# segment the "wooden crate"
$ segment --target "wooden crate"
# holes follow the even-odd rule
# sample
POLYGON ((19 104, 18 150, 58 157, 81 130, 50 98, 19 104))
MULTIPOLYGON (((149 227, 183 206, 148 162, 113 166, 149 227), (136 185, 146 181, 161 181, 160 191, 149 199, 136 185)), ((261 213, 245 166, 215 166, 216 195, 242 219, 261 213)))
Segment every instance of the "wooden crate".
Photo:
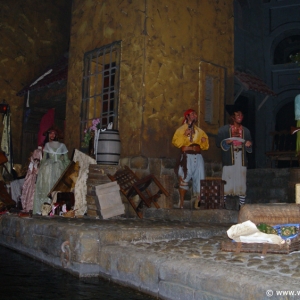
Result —
POLYGON ((207 178, 204 180, 200 181, 201 185, 200 190, 200 199, 199 206, 204 209, 223 209, 224 207, 224 185, 226 182, 220 178, 207 178))
POLYGON ((56 182, 48 194, 47 197, 51 198, 51 193, 55 191, 64 192, 70 192, 72 188, 73 186, 74 188, 75 183, 72 178, 72 174, 73 175, 76 173, 78 177, 78 173, 79 169, 78 163, 76 163, 73 161, 72 160, 56 182))
POLYGON ((89 165, 89 170, 87 182, 87 193, 86 197, 87 203, 87 216, 92 217, 98 217, 102 218, 101 215, 99 202, 96 194, 95 187, 95 186, 107 183, 110 183, 111 181, 107 175, 107 173, 112 174, 114 174, 120 167, 121 166, 104 165, 93 164, 89 165))

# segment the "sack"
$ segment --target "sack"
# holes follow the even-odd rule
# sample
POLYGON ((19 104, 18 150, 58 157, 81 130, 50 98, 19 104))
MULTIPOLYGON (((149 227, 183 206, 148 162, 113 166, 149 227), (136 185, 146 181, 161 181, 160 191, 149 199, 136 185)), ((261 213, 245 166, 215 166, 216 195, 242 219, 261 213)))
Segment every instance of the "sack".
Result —
POLYGON ((46 202, 42 205, 41 211, 42 215, 43 216, 47 216, 50 212, 52 207, 51 204, 50 204, 46 202))
POLYGON ((5 164, 8 160, 4 152, 0 151, 0 165, 5 164))

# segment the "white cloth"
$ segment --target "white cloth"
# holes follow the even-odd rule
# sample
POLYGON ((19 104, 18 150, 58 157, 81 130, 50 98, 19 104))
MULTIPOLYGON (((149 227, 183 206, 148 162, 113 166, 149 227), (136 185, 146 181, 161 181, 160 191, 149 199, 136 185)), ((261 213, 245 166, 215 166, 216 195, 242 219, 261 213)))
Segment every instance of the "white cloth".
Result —
POLYGON ((180 166, 178 172, 178 176, 182 178, 186 185, 180 185, 180 188, 187 190, 188 190, 188 182, 192 179, 193 194, 196 196, 200 196, 200 188, 201 190, 200 180, 206 179, 205 178, 205 173, 204 162, 203 158, 201 154, 186 154, 187 158, 187 173, 185 179, 184 176, 184 172, 182 166, 180 166))
POLYGON ((258 232, 247 236, 240 236, 240 241, 244 243, 265 243, 281 245, 285 243, 285 242, 280 236, 273 234, 267 234, 262 232, 258 232))
MULTIPOLYGON (((11 174, 13 161, 11 150, 11 121, 10 114, 8 113, 4 115, 3 120, 3 130, 1 144, 1 148, 4 153, 5 151, 6 156, 8 160, 5 164, 6 168, 11 174)), ((3 175, 6 171, 5 168, 3 168, 3 175)))
POLYGON ((58 157, 58 156, 64 154, 68 153, 68 151, 65 145, 65 144, 54 141, 53 141, 46 143, 46 144, 43 150, 45 152, 53 155, 55 159, 56 162, 58 157))
POLYGON ((246 196, 246 183, 247 167, 243 166, 242 165, 242 151, 236 152, 238 151, 234 151, 235 158, 235 164, 231 166, 223 166, 222 179, 223 180, 227 182, 224 186, 224 195, 239 196, 246 196))
POLYGON ((19 202, 18 201, 22 193, 22 187, 24 183, 24 178, 20 179, 18 179, 13 181, 10 183, 11 189, 11 197, 15 202, 19 202))
POLYGON ((242 223, 231 226, 227 232, 228 237, 233 240, 237 242, 250 243, 267 243, 281 245, 285 243, 285 242, 280 236, 273 234, 267 234, 262 232, 258 229, 254 223, 249 220, 242 223))
POLYGON ((249 220, 242 223, 231 226, 227 232, 227 234, 229 238, 234 240, 242 236, 248 235, 259 232, 259 230, 256 226, 252 221, 249 220))
POLYGON ((78 177, 75 186, 74 191, 75 203, 74 207, 75 211, 75 215, 84 215, 84 214, 87 210, 86 193, 87 195, 87 182, 89 169, 89 165, 92 164, 97 164, 96 160, 85 154, 76 149, 75 150, 73 160, 75 162, 79 162, 80 169, 79 170, 78 177))

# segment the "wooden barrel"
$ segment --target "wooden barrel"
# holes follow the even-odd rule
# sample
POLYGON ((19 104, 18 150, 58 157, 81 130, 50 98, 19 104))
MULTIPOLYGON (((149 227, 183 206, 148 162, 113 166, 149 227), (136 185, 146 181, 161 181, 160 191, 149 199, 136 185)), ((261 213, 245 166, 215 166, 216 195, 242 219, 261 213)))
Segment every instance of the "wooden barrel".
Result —
POLYGON ((100 133, 98 141, 98 146, 96 158, 97 164, 110 165, 118 165, 119 161, 121 148, 121 144, 118 130, 107 130, 100 133))

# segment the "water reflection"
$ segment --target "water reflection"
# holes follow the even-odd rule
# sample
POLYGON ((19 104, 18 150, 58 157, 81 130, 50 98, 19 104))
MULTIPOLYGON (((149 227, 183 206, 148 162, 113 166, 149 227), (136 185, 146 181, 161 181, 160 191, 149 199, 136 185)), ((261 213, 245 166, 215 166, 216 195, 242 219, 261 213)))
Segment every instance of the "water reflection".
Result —
POLYGON ((111 300, 124 299, 140 300, 141 299, 148 300, 158 299, 141 293, 132 289, 120 286, 108 281, 96 278, 90 278, 80 279, 69 274, 61 270, 53 268, 47 265, 11 250, 0 246, 0 284, 1 288, 0 295, 1 300, 7 300, 20 299, 24 300, 37 299, 70 299, 74 300, 95 299, 111 300))

